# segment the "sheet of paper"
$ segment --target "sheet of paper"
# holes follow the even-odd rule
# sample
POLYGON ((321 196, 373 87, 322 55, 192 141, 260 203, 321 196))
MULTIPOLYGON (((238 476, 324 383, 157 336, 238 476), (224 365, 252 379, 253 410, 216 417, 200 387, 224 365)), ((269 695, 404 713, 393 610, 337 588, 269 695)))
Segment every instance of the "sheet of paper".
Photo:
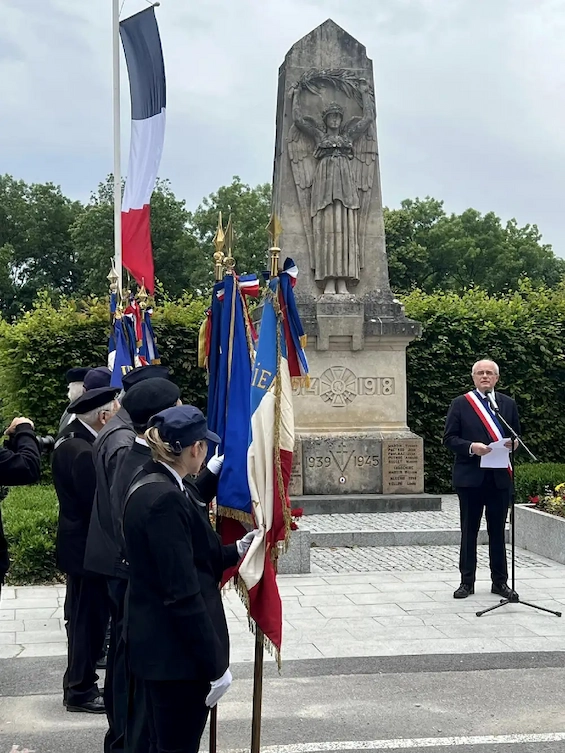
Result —
POLYGON ((509 438, 498 440, 487 445, 491 448, 491 452, 480 457, 480 467, 493 469, 496 468, 507 468, 509 464, 509 458, 510 450, 503 445, 509 441, 509 438))

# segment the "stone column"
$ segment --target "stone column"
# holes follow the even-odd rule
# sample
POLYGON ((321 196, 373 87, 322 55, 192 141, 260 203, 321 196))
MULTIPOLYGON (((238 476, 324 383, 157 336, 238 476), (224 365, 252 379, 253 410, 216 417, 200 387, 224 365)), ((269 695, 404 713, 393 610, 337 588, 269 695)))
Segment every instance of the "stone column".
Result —
POLYGON ((406 318, 402 305, 394 298, 389 285, 381 194, 372 63, 363 46, 330 19, 292 46, 280 69, 273 188, 273 210, 282 221, 281 260, 290 255, 299 267, 296 299, 308 339, 307 351, 311 376, 310 387, 296 387, 294 398, 297 443, 291 494, 416 494, 423 491, 423 441, 408 430, 406 412, 406 346, 422 332, 419 323, 406 318))

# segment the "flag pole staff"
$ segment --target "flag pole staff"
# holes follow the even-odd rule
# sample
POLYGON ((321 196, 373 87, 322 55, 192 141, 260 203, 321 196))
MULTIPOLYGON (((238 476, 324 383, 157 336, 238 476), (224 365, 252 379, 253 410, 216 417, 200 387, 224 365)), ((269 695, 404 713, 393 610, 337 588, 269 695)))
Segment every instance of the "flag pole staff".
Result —
POLYGON ((118 280, 118 303, 121 302, 123 285, 122 272, 122 238, 121 215, 121 152, 120 95, 120 45, 119 22, 119 0, 112 0, 112 30, 113 64, 113 139, 114 167, 113 171, 114 181, 114 265, 118 280))
MULTIPOLYGON (((263 686, 264 656, 264 633, 255 622, 254 680, 253 693, 252 730, 251 741, 251 753, 260 753, 261 741, 261 733, 263 686)), ((278 245, 279 237, 283 230, 277 215, 272 214, 267 228, 271 241, 270 250, 270 278, 276 277, 279 273, 279 259, 281 251, 278 245)))
MULTIPOLYGON (((224 269, 223 260, 224 262, 224 255, 223 250, 225 242, 225 235, 222 223, 222 215, 220 211, 219 213, 217 229, 213 239, 214 251, 213 257, 214 261, 214 273, 215 281, 219 282, 223 279, 224 269)), ((218 709, 217 705, 211 709, 210 715, 209 736, 209 749, 210 753, 216 753, 217 749, 218 710, 218 709)), ((217 531, 217 509, 213 527, 217 531)))

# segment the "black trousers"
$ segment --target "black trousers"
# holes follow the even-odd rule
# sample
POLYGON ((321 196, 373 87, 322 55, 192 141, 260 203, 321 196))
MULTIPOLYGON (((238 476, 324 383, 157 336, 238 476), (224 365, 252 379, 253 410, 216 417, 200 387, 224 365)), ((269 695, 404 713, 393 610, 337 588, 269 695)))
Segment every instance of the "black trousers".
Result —
POLYGON ((90 701, 99 695, 97 683, 96 664, 103 648, 109 615, 106 580, 103 576, 91 575, 68 575, 66 596, 64 610, 68 640, 68 665, 63 679, 64 699, 69 706, 81 705, 90 701))
POLYGON ((200 742, 206 723, 209 710, 205 703, 205 699, 210 689, 210 683, 206 681, 146 681, 145 685, 151 746, 150 753, 198 753, 200 742))
POLYGON ((104 698, 109 726, 104 742, 104 749, 105 753, 124 750, 124 742, 127 716, 128 700, 128 675, 126 665, 125 643, 123 634, 125 597, 128 583, 126 579, 114 578, 108 578, 107 583, 111 622, 104 688, 104 698))
POLYGON ((461 538, 460 561, 461 582, 472 585, 475 581, 477 561, 477 539, 483 512, 485 510, 489 542, 489 553, 491 576, 493 583, 499 584, 506 583, 508 576, 505 541, 505 527, 510 497, 510 489, 498 489, 495 485, 492 472, 486 471, 483 483, 480 487, 460 487, 456 489, 460 504, 461 538))

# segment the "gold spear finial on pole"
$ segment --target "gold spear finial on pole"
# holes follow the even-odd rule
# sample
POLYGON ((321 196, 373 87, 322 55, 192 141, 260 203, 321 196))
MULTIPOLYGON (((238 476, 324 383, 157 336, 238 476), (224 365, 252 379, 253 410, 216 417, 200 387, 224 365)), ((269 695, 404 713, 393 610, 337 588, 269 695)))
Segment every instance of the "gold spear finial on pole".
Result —
POLYGON ((137 298, 139 302, 140 310, 145 311, 148 304, 148 297, 149 297, 144 284, 143 283, 137 294, 137 298))
POLYGON ((225 239, 226 255, 224 258, 224 263, 226 274, 234 274, 235 260, 233 256, 233 248, 235 240, 235 235, 232 220, 232 216, 230 213, 225 233, 225 239))
POLYGON ((222 214, 220 210, 218 217, 218 225, 213 239, 213 243, 215 250, 213 257, 214 259, 214 273, 216 282, 223 280, 224 266, 224 255, 223 250, 225 243, 225 235, 222 223, 222 214))
POLYGON ((266 228, 270 236, 271 246, 269 250, 270 254, 270 277, 276 277, 279 273, 279 259, 281 250, 278 244, 280 236, 282 232, 282 226, 278 217, 275 213, 272 213, 268 224, 266 228))

